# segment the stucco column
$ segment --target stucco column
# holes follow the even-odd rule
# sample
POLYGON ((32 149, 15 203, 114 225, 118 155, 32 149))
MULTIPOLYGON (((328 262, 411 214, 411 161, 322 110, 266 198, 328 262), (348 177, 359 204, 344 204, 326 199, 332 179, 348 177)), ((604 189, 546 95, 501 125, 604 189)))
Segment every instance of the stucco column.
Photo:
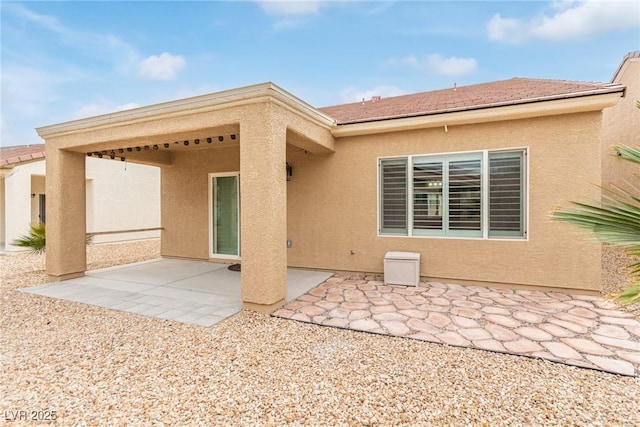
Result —
POLYGON ((261 104, 240 122, 240 168, 241 230, 241 292, 244 308, 253 310, 269 312, 283 304, 287 293, 286 224, 286 127, 275 110, 275 106, 268 104, 261 104))
POLYGON ((46 270, 50 278, 54 280, 63 280, 84 275, 86 268, 86 195, 85 172, 85 156, 81 153, 75 153, 60 150, 46 144, 46 184, 47 206, 46 239, 46 270))

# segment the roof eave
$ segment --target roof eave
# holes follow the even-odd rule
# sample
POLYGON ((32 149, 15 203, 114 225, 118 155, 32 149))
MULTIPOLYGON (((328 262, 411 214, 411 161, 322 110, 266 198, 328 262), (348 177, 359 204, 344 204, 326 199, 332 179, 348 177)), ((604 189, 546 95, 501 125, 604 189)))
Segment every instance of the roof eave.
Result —
POLYGON ((553 100, 575 98, 590 96, 608 93, 613 93, 624 92, 625 88, 623 85, 611 85, 609 87, 595 90, 537 97, 483 104, 472 106, 466 106, 436 110, 424 112, 418 112, 400 115, 382 116, 370 118, 347 120, 338 122, 339 125, 344 125, 368 122, 375 122, 383 120, 389 120, 410 117, 414 117, 432 115, 437 115, 454 112, 476 110, 506 106, 532 103, 537 102, 544 102, 553 100))
POLYGON ((594 111, 598 111, 616 104, 625 91, 622 85, 619 90, 576 97, 567 97, 560 99, 541 99, 524 103, 514 103, 498 105, 484 106, 480 108, 445 111, 417 116, 396 117, 371 121, 346 124, 341 124, 332 130, 334 137, 345 137, 390 132, 446 126, 481 123, 510 120, 594 111))
POLYGON ((78 132, 82 132, 95 128, 106 128, 154 120, 166 116, 175 116, 186 115, 209 110, 213 111, 228 107, 263 102, 267 99, 276 99, 292 108, 299 113, 328 128, 335 125, 335 120, 286 91, 270 82, 183 99, 127 110, 76 120, 36 128, 37 133, 43 138, 78 132))

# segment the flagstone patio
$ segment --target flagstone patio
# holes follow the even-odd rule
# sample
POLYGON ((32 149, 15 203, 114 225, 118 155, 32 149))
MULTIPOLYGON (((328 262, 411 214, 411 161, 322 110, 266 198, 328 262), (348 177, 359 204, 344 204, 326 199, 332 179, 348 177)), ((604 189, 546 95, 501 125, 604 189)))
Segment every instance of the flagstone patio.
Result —
POLYGON ((384 285, 382 275, 337 274, 275 312, 273 316, 322 325, 446 344, 545 359, 556 362, 629 376, 637 376, 640 371, 640 321, 632 314, 616 309, 616 304, 595 296, 575 295, 552 291, 548 292, 454 285, 435 282, 421 282, 418 287, 406 286, 384 285))

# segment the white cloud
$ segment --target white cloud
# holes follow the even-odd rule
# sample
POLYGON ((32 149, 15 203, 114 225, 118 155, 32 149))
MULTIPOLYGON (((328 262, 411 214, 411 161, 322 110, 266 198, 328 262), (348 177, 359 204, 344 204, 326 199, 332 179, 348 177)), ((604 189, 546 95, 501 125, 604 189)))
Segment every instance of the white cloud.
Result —
POLYGON ((397 65, 408 66, 420 70, 427 71, 432 74, 448 76, 457 76, 471 74, 477 69, 478 65, 477 61, 473 58, 450 57, 446 58, 438 54, 431 54, 422 59, 417 58, 413 55, 398 59, 392 59, 387 62, 391 65, 397 65))
POLYGON ((136 103, 129 103, 120 105, 108 102, 104 102, 85 104, 78 107, 74 109, 72 116, 77 119, 82 118, 97 116, 110 113, 117 111, 121 111, 140 107, 140 105, 136 103))
POLYGON ((323 1, 319 0, 258 0, 257 2, 264 11, 272 15, 303 15, 316 14, 320 11, 323 1))
POLYGON ((18 3, 3 3, 2 8, 4 13, 8 12, 14 15, 22 18, 28 21, 33 22, 49 30, 62 34, 66 34, 71 33, 71 30, 62 25, 55 16, 39 14, 30 10, 18 3))
POLYGON ((181 99, 198 96, 205 94, 213 93, 221 90, 220 88, 208 82, 204 83, 196 86, 183 88, 178 90, 173 94, 169 94, 169 99, 181 99))
POLYGON ((510 18, 502 18, 500 14, 495 14, 487 24, 487 32, 490 40, 499 41, 510 41, 514 42, 522 39, 524 34, 524 26, 522 22, 516 19, 510 18))
POLYGON ((51 101, 56 97, 54 89, 55 85, 60 83, 60 78, 40 69, 27 66, 15 65, 4 66, 0 76, 2 83, 2 96, 3 112, 12 111, 25 116, 33 116, 42 112, 45 104, 51 101))
POLYGON ((380 96, 384 98, 388 97, 404 95, 407 92, 395 86, 384 85, 382 86, 378 86, 372 89, 366 90, 362 90, 353 86, 344 89, 341 93, 341 98, 344 103, 358 102, 363 100, 369 100, 374 96, 380 96))
POLYGON ((431 54, 426 59, 426 65, 429 70, 435 74, 449 76, 457 76, 470 74, 476 70, 478 65, 476 60, 473 58, 465 58, 453 57, 445 58, 437 54, 431 54))
POLYGON ((152 80, 174 80, 179 72, 185 67, 186 63, 185 59, 181 56, 177 55, 172 55, 166 52, 164 52, 158 56, 153 55, 144 59, 138 63, 138 75, 141 77, 152 80))
POLYGON ((499 14, 494 15, 487 24, 487 33, 490 40, 515 43, 530 38, 555 41, 583 38, 602 33, 640 26, 640 6, 637 0, 616 0, 612 1, 602 0, 568 0, 551 2, 547 9, 536 16, 526 20, 511 18, 504 18, 499 14))
POLYGON ((40 27, 57 35, 59 41, 70 46, 75 50, 83 51, 91 56, 98 57, 102 60, 106 58, 110 58, 117 68, 129 67, 132 62, 138 62, 139 56, 134 48, 124 41, 117 37, 109 34, 91 33, 82 32, 68 27, 62 24, 56 16, 39 14, 31 10, 20 4, 14 3, 3 3, 2 11, 10 14, 20 19, 26 23, 32 23, 40 27))

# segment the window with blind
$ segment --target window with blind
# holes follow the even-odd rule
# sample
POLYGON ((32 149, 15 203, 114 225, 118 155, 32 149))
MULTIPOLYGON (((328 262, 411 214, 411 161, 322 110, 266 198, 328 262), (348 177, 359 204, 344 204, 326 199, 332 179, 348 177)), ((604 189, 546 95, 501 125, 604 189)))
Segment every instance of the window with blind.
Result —
POLYGON ((461 237, 480 238, 522 238, 526 237, 525 226, 525 178, 525 150, 512 150, 434 155, 409 156, 404 158, 380 159, 380 235, 461 237))
POLYGON ((381 161, 380 165, 382 181, 381 182, 381 229, 383 233, 390 234, 407 234, 407 159, 391 159, 381 161))
POLYGON ((489 153, 488 159, 489 163, 489 237, 524 237, 524 217, 523 213, 524 207, 524 191, 523 187, 524 177, 524 151, 514 151, 512 152, 503 152, 489 153))

